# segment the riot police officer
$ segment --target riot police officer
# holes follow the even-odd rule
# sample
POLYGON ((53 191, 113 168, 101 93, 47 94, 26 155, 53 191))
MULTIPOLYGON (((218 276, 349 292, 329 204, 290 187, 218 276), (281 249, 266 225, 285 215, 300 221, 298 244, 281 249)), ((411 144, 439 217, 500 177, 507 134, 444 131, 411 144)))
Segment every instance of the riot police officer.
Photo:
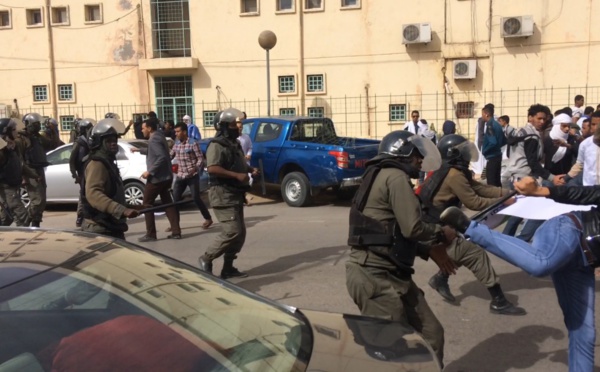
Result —
POLYGON ((428 305, 422 292, 412 280, 414 258, 418 255, 426 260, 430 256, 444 273, 454 273, 455 265, 447 255, 446 247, 456 236, 455 231, 449 227, 426 222, 422 219, 420 202, 414 193, 411 179, 418 178, 420 171, 431 171, 437 169, 441 163, 439 152, 431 140, 405 131, 394 131, 385 136, 380 143, 378 155, 369 161, 361 184, 353 200, 350 212, 350 227, 348 243, 351 247, 350 257, 346 265, 346 284, 350 295, 363 315, 399 321, 421 333, 435 351, 441 364, 443 359, 444 329, 428 305))
POLYGON ((84 171, 84 158, 88 155, 90 151, 88 139, 91 130, 96 123, 95 119, 84 118, 86 119, 79 119, 76 124, 76 128, 78 136, 73 145, 73 146, 69 161, 70 171, 75 183, 80 185, 80 196, 77 209, 76 227, 81 227, 83 220, 83 206, 81 201, 81 197, 85 191, 83 187, 84 171))
POLYGON ((14 220, 17 226, 28 226, 30 222, 28 213, 21 201, 20 194, 20 188, 22 181, 22 158, 16 147, 15 142, 17 134, 17 122, 13 119, 3 117, 0 121, 0 202, 2 210, 2 225, 9 226, 14 220))
MULTIPOLYGON (((419 197, 423 204, 427 220, 433 223, 441 223, 439 217, 442 211, 451 206, 458 206, 463 205, 470 210, 481 211, 498 202, 509 191, 495 186, 481 184, 473 179, 469 166, 470 162, 477 161, 479 153, 475 145, 459 134, 451 134, 443 137, 438 144, 443 163, 440 169, 433 173, 424 183, 419 192, 419 197)), ((492 298, 490 305, 490 311, 495 314, 512 315, 522 315, 527 314, 525 310, 512 304, 504 295, 497 276, 485 251, 481 247, 461 237, 457 237, 448 248, 448 254, 458 266, 466 266, 488 290, 492 298)), ((440 271, 429 280, 429 285, 434 289, 445 299, 450 302, 454 302, 455 298, 450 291, 448 284, 448 276, 440 271)), ((510 199, 505 203, 512 203, 514 199, 510 199)))
POLYGON ((224 265, 220 276, 225 279, 233 277, 247 277, 247 273, 241 272, 232 265, 244 244, 246 235, 246 229, 244 221, 243 206, 245 192, 250 189, 248 173, 258 175, 258 170, 248 165, 238 141, 239 131, 237 127, 237 122, 242 120, 244 114, 236 109, 230 108, 225 110, 217 117, 217 134, 207 147, 207 168, 209 175, 209 200, 215 215, 222 227, 221 232, 203 256, 199 257, 199 265, 202 270, 212 273, 213 260, 224 254, 224 265))
POLYGON ((19 133, 15 141, 18 150, 22 155, 24 160, 23 169, 23 177, 30 200, 28 210, 32 227, 40 227, 46 203, 46 191, 45 168, 48 164, 44 147, 47 140, 40 135, 41 125, 43 117, 37 113, 29 113, 24 116, 22 120, 25 125, 25 129, 19 133))
POLYGON ((84 192, 82 198, 84 222, 81 230, 97 233, 122 239, 126 238, 123 234, 129 229, 125 218, 133 218, 139 215, 138 211, 126 207, 125 202, 124 186, 116 162, 116 157, 119 148, 117 142, 119 136, 125 129, 123 123, 117 119, 110 118, 99 121, 92 129, 89 140, 90 153, 85 166, 84 192))

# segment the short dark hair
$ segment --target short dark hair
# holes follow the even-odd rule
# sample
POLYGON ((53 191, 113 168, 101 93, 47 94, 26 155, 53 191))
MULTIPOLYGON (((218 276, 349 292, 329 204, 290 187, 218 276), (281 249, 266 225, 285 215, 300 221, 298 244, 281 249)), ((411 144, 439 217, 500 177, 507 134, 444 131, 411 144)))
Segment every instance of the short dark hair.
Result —
POLYGON ((483 111, 487 113, 491 116, 493 116, 494 115, 495 107, 492 103, 489 103, 485 105, 482 110, 483 111))
POLYGON ((549 108, 548 107, 538 103, 538 104, 531 105, 529 109, 528 110, 528 116, 534 116, 538 114, 539 112, 543 112, 543 113, 548 115, 550 112, 549 108))
POLYGON ((143 122, 148 128, 149 128, 153 131, 155 131, 158 129, 158 125, 159 123, 157 118, 150 117, 143 122))
POLYGON ((173 120, 167 120, 166 119, 165 124, 168 124, 172 127, 174 127, 175 124, 173 120))
POLYGON ((174 127, 175 128, 179 128, 183 131, 187 133, 188 127, 186 123, 182 122, 178 122, 174 127))
POLYGON ((595 111, 593 107, 592 106, 589 106, 585 107, 584 111, 584 115, 589 115, 595 111))
POLYGON ((584 98, 584 96, 582 95, 576 95, 574 99, 576 101, 583 100, 584 98))
POLYGON ((600 116, 600 110, 597 110, 591 114, 591 118, 599 118, 600 116))
POLYGON ((411 112, 411 116, 416 113, 417 114, 420 116, 420 112, 418 110, 414 110, 411 112))
POLYGON ((507 115, 503 115, 498 118, 500 120, 501 120, 505 121, 508 125, 510 122, 510 117, 507 115))
POLYGON ((157 118, 157 114, 153 111, 149 111, 147 116, 150 118, 157 118))

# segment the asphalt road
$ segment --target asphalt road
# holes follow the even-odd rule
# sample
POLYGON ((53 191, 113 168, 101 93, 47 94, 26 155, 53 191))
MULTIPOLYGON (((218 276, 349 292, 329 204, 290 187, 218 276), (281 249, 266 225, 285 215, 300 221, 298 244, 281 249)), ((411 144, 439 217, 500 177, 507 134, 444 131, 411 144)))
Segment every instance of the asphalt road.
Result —
MULTIPOLYGON (((537 279, 530 277, 519 269, 492 256, 494 266, 501 279, 501 284, 508 299, 529 311, 526 316, 516 317, 494 315, 489 312, 489 294, 467 269, 461 269, 451 280, 451 288, 457 299, 457 304, 449 304, 428 286, 427 281, 438 270, 433 262, 417 261, 414 280, 422 288, 431 307, 446 329, 445 363, 447 372, 470 371, 528 371, 561 372, 567 370, 568 339, 552 283, 550 278, 537 279)), ((251 205, 245 209, 248 232, 245 246, 235 263, 238 268, 249 273, 250 277, 231 281, 248 290, 295 307, 332 312, 359 313, 346 291, 344 265, 349 251, 346 245, 349 203, 337 201, 332 195, 320 195, 315 206, 304 208, 291 208, 283 203, 275 190, 269 190, 267 197, 252 196, 251 205)), ((176 241, 166 239, 168 222, 164 215, 157 217, 159 240, 145 246, 197 266, 197 260, 219 231, 219 223, 204 231, 200 226, 203 220, 199 212, 189 207, 182 212, 181 220, 183 239, 176 241)), ((75 214, 73 206, 51 206, 45 214, 42 227, 68 229, 74 228, 75 214)), ((130 221, 130 229, 126 235, 128 241, 135 243, 144 233, 145 226, 143 216, 130 221)), ((222 259, 215 261, 215 273, 220 273, 222 259)))

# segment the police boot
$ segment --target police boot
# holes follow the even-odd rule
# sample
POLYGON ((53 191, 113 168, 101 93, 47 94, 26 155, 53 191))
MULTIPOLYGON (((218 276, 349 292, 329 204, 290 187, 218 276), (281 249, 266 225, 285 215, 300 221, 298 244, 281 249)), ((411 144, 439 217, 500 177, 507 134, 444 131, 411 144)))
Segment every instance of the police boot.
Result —
POLYGON ((233 259, 225 259, 223 268, 220 275, 222 279, 235 278, 233 277, 239 278, 243 278, 248 277, 248 274, 244 272, 239 271, 238 269, 233 266, 233 259))
POLYGON ((448 282, 449 276, 440 272, 431 277, 428 283, 429 283, 430 287, 437 291, 445 300, 451 302, 455 302, 456 300, 449 288, 448 282))
POLYGON ((40 221, 32 221, 31 223, 31 227, 35 227, 39 228, 40 226, 40 221))
POLYGON ((441 213, 440 218, 441 222, 446 225, 450 226, 454 228, 458 231, 464 234, 470 225, 471 221, 464 212, 460 209, 453 206, 446 209, 441 213))
POLYGON ((492 296, 492 300, 490 304, 490 312, 494 314, 507 315, 524 315, 527 313, 523 308, 515 306, 509 301, 505 297, 501 288, 499 284, 497 284, 492 287, 488 288, 488 290, 492 296))
POLYGON ((212 261, 207 260, 204 256, 201 256, 198 260, 200 269, 210 274, 214 273, 212 272, 213 266, 212 261))

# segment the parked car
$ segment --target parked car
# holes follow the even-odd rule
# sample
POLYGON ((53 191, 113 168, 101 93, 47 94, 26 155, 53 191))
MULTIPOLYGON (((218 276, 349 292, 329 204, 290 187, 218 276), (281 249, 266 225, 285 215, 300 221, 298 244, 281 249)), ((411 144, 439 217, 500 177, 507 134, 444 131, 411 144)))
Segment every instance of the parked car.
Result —
MULTIPOLYGON (((73 148, 73 144, 69 143, 47 153, 47 159, 50 164, 45 170, 47 186, 47 203, 77 203, 79 199, 79 185, 75 184, 70 172, 69 163, 69 159, 73 148)), ((146 140, 133 139, 131 140, 118 140, 119 150, 117 157, 117 162, 124 185, 126 202, 130 205, 142 205, 144 188, 146 180, 141 178, 142 173, 146 170, 146 157, 138 152, 132 153, 131 147, 143 148, 147 148, 148 145, 146 140)), ((208 179, 206 174, 201 175, 201 190, 205 190, 208 186, 208 179)), ((21 195, 23 201, 26 205, 30 202, 26 189, 22 187, 21 195)), ((173 171, 176 172, 177 163, 173 163, 173 171)))
POLYGON ((301 310, 274 302, 169 257, 123 241, 88 233, 19 228, 0 228, 0 304, 0 370, 5 371, 188 371, 370 371, 440 371, 440 366, 431 348, 420 335, 396 322, 359 316, 301 310))

